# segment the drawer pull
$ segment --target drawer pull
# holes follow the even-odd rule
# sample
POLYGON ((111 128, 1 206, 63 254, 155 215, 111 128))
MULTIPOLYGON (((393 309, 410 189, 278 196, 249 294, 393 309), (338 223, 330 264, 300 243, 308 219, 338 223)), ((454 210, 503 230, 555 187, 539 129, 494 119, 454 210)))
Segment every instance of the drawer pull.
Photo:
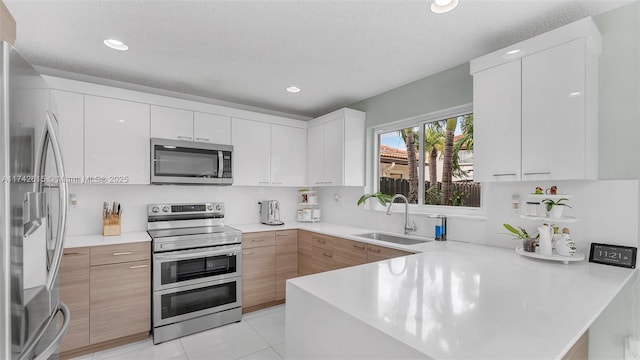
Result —
POLYGON ((277 233, 276 236, 281 237, 288 237, 291 235, 287 234, 283 234, 277 233))
POLYGON ((112 253, 112 256, 119 256, 126 255, 130 255, 133 253, 129 251, 130 252, 116 252, 112 253))
POLYGON ((316 241, 322 244, 326 244, 326 240, 324 240, 316 239, 316 241))
POLYGON ((183 140, 192 140, 192 137, 188 136, 177 136, 178 139, 183 140))
POLYGON ((197 137, 196 140, 197 141, 201 141, 210 142, 210 139, 206 138, 197 137))
POLYGON ((129 269, 134 269, 145 268, 149 265, 144 264, 146 265, 140 265, 130 266, 129 269))
POLYGON ((252 254, 252 251, 243 251, 242 254, 244 255, 248 255, 252 254))
POLYGON ((364 250, 365 248, 365 246, 353 244, 353 248, 354 247, 358 249, 364 250))
POLYGON ((85 255, 88 253, 84 252, 69 252, 62 254, 65 256, 81 255, 85 255))
POLYGON ((326 254, 327 253, 322 253, 323 256, 327 257, 332 258, 332 255, 326 254))
POLYGON ((494 174, 492 175, 498 177, 501 176, 514 176, 518 174, 515 173, 500 173, 496 174, 494 174))
POLYGON ((381 251, 380 249, 376 249, 368 248, 368 251, 371 251, 376 253, 380 253, 381 251))
POLYGON ((524 173, 524 175, 549 175, 552 173, 550 172, 527 172, 529 173, 524 173))
POLYGON ((261 242, 265 240, 266 239, 253 239, 252 242, 261 242))

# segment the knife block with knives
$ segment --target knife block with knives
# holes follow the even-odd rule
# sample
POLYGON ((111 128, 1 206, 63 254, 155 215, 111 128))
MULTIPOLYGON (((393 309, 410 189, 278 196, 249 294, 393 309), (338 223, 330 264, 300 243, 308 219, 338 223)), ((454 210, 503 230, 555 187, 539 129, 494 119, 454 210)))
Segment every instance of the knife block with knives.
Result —
POLYGON ((103 224, 103 236, 115 236, 121 234, 121 220, 122 208, 118 202, 114 202, 110 206, 108 202, 104 202, 103 207, 103 212, 102 216, 103 224))

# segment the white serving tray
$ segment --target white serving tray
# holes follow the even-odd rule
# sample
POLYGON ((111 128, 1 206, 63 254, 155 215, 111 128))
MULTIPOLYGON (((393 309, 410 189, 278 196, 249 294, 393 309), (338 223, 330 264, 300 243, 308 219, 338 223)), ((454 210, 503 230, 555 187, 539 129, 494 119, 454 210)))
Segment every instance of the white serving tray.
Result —
POLYGON ((585 259, 585 255, 581 252, 577 252, 572 256, 564 256, 558 255, 554 252, 551 256, 541 254, 536 252, 525 252, 523 247, 517 247, 515 251, 520 255, 533 258, 554 261, 559 261, 565 264, 572 262, 582 261, 585 259))

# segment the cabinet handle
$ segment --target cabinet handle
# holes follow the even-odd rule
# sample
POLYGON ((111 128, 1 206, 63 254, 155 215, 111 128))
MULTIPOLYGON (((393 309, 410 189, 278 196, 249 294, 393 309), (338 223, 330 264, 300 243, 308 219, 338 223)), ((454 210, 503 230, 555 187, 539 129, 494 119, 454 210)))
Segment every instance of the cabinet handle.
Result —
POLYGON ((252 239, 252 242, 261 242, 265 240, 266 239, 252 239))
POLYGON ((381 251, 380 249, 376 249, 368 248, 368 251, 371 251, 376 253, 380 253, 381 251))
POLYGON ((276 236, 279 237, 288 237, 291 235, 284 233, 286 234, 277 233, 276 236))
POLYGON ((210 139, 206 138, 198 138, 200 137, 196 138, 196 141, 201 141, 210 142, 210 139))
POLYGON ((529 172, 527 173, 522 174, 524 175, 549 175, 552 173, 550 172, 529 172))
POLYGON ((324 240, 316 239, 316 241, 322 244, 326 244, 326 241, 324 240))
POLYGON ((129 269, 134 269, 145 268, 149 265, 144 264, 146 265, 140 265, 130 266, 129 269))
POLYGON ((284 183, 282 182, 273 182, 270 184, 277 185, 281 185, 284 183))
POLYGON ((192 137, 186 136, 177 136, 178 139, 183 140, 192 140, 192 137))
POLYGON ((69 252, 62 254, 65 256, 81 255, 85 255, 88 253, 84 252, 69 252))
POLYGON ((114 256, 129 255, 133 253, 129 251, 130 252, 116 252, 112 253, 112 256, 114 256))
POLYGON ((365 248, 365 246, 357 245, 355 244, 352 246, 358 249, 364 250, 365 248))
POLYGON ((514 176, 518 174, 515 173, 501 173, 497 174, 493 174, 493 176, 514 176))
POLYGON ((333 255, 325 254, 327 253, 322 253, 323 256, 331 258, 332 256, 333 255))
POLYGON ((262 181, 258 182, 258 184, 269 184, 269 182, 267 181, 262 181))
POLYGON ((248 255, 252 254, 252 251, 242 251, 243 256, 244 255, 248 255))
POLYGON ((316 182, 314 183, 318 185, 319 184, 323 184, 323 182, 316 182))

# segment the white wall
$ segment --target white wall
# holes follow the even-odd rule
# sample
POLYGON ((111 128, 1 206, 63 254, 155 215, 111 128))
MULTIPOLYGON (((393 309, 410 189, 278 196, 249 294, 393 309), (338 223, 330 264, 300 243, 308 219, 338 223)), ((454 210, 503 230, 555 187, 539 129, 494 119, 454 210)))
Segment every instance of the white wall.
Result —
MULTIPOLYGON (((529 183, 531 182, 489 184, 484 196, 486 218, 482 219, 471 219, 459 217, 448 217, 448 239, 506 247, 514 247, 522 245, 508 234, 501 224, 506 223, 525 227, 535 233, 540 223, 521 219, 512 211, 511 194, 524 194, 532 191, 537 186, 547 187, 557 185, 560 193, 570 193, 574 196, 569 203, 574 209, 565 209, 567 215, 576 216, 581 220, 576 223, 558 225, 569 227, 573 238, 577 243, 580 251, 587 253, 591 242, 604 242, 630 246, 638 246, 638 180, 619 180, 615 181, 570 181, 529 183)), ((357 199, 363 194, 363 188, 357 187, 339 188, 321 188, 319 192, 323 221, 358 226, 399 233, 403 231, 404 213, 394 213, 388 217, 384 211, 366 210, 362 207, 356 206, 357 199), (338 194, 340 201, 334 201, 334 194, 338 194)), ((434 219, 429 219, 423 214, 414 214, 409 217, 417 223, 418 235, 433 236, 434 219)))
POLYGON ((154 203, 208 202, 224 202, 226 211, 225 218, 225 223, 230 225, 235 224, 260 223, 258 200, 279 200, 281 207, 281 217, 284 222, 294 222, 297 206, 298 188, 292 188, 227 186, 189 186, 167 185, 69 185, 69 193, 77 195, 77 207, 70 206, 68 221, 68 236, 79 235, 101 234, 102 229, 101 218, 102 205, 104 201, 112 202, 116 201, 120 202, 123 209, 122 222, 122 232, 146 231, 147 214, 146 205, 154 203))

